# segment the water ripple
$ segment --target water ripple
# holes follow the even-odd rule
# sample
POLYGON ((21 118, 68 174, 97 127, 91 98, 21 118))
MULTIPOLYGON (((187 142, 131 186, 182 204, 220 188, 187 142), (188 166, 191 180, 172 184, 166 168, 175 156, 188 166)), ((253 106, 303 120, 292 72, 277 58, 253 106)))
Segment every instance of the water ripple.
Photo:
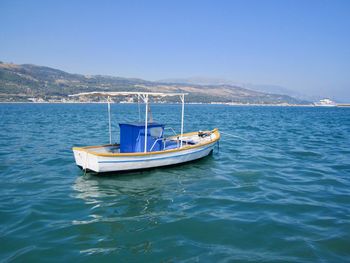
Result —
MULTIPOLYGON (((265 261, 299 262, 322 261, 345 262, 350 258, 348 246, 350 238, 350 118, 349 109, 336 108, 330 109, 270 107, 237 107, 197 105, 189 105, 186 117, 186 131, 219 127, 222 131, 234 134, 244 139, 228 137, 223 134, 219 149, 215 149, 214 155, 189 165, 109 177, 83 176, 80 170, 75 167, 71 149, 72 145, 90 145, 108 142, 105 105, 13 104, 1 104, 0 157, 1 184, 0 209, 0 237, 3 242, 0 251, 0 260, 5 262, 42 261, 60 262, 66 260, 97 262, 102 260, 107 262, 162 261, 204 262, 265 261)), ((178 129, 179 109, 178 105, 160 105, 154 107, 154 116, 178 129)), ((118 114, 113 116, 114 121, 125 121, 137 116, 137 105, 112 105, 118 114)), ((118 137, 118 130, 113 126, 113 136, 118 137)))

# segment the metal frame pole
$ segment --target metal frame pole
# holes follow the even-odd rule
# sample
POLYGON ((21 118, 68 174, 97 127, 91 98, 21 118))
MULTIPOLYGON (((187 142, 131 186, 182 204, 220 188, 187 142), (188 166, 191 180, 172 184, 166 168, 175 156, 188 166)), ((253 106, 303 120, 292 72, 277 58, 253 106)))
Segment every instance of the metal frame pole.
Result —
POLYGON ((184 94, 181 96, 180 96, 182 104, 182 108, 181 121, 181 137, 180 148, 182 148, 183 144, 183 139, 182 141, 184 126, 184 94))
POLYGON ((138 111, 139 117, 138 115, 139 119, 139 123, 141 123, 141 116, 140 101, 140 94, 137 95, 138 99, 138 111))
POLYGON ((112 138, 111 123, 111 117, 110 102, 110 98, 109 95, 107 99, 108 105, 108 111, 109 127, 109 139, 111 145, 112 143, 112 138))
POLYGON ((148 134, 147 136, 148 130, 148 95, 147 93, 144 99, 145 103, 145 138, 144 151, 146 154, 147 150, 147 142, 148 134))

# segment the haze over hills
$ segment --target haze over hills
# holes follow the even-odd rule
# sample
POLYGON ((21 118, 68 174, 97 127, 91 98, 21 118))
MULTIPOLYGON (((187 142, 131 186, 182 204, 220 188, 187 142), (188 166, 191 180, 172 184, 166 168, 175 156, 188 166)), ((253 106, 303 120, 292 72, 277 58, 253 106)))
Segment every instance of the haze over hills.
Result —
POLYGON ((177 78, 158 80, 161 82, 165 82, 183 84, 187 84, 210 85, 227 85, 236 86, 244 88, 255 91, 272 94, 277 94, 286 95, 303 100, 309 100, 314 101, 318 100, 323 97, 317 96, 309 96, 278 85, 262 84, 243 83, 235 82, 231 80, 219 78, 195 77, 189 78, 177 78))
POLYGON ((186 92, 190 94, 187 98, 187 102, 200 102, 204 103, 217 102, 221 102, 226 103, 230 102, 246 104, 307 104, 307 101, 296 98, 286 95, 273 94, 244 88, 234 84, 222 83, 216 84, 201 82, 203 83, 191 83, 187 82, 183 83, 176 81, 150 81, 134 78, 126 78, 110 76, 73 74, 47 67, 28 64, 21 65, 9 63, 0 62, 0 101, 28 101, 34 98, 44 100, 64 100, 68 99, 68 95, 81 92, 102 91, 136 91, 159 92, 186 92))

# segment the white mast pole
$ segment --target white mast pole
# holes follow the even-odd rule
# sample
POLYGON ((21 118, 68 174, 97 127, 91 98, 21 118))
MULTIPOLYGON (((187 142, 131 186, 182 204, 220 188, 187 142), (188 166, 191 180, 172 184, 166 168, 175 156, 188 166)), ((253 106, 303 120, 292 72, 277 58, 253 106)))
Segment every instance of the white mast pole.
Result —
POLYGON ((145 138, 144 151, 146 154, 147 150, 147 142, 148 134, 147 136, 148 128, 148 94, 146 94, 144 99, 145 103, 145 138))
POLYGON ((109 139, 111 145, 112 143, 112 138, 111 123, 111 118, 110 103, 110 98, 109 95, 107 99, 108 103, 108 111, 109 127, 109 139))
POLYGON ((183 137, 184 121, 184 94, 180 96, 182 104, 182 108, 181 121, 181 136, 180 149, 183 145, 183 142, 182 137, 183 137))
POLYGON ((137 95, 138 99, 138 109, 139 119, 139 123, 141 123, 141 117, 140 102, 140 94, 137 95))

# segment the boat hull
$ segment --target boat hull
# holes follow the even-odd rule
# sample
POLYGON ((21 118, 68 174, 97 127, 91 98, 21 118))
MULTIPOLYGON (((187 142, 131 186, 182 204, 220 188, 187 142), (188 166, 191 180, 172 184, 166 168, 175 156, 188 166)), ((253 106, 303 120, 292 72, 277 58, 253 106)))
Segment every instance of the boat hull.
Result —
POLYGON ((97 173, 116 172, 123 172, 135 170, 139 170, 167 166, 176 165, 196 160, 207 156, 212 152, 217 142, 217 141, 205 145, 187 149, 176 151, 145 155, 135 156, 101 156, 92 154, 87 151, 76 149, 73 150, 76 164, 83 169, 89 170, 97 173))

